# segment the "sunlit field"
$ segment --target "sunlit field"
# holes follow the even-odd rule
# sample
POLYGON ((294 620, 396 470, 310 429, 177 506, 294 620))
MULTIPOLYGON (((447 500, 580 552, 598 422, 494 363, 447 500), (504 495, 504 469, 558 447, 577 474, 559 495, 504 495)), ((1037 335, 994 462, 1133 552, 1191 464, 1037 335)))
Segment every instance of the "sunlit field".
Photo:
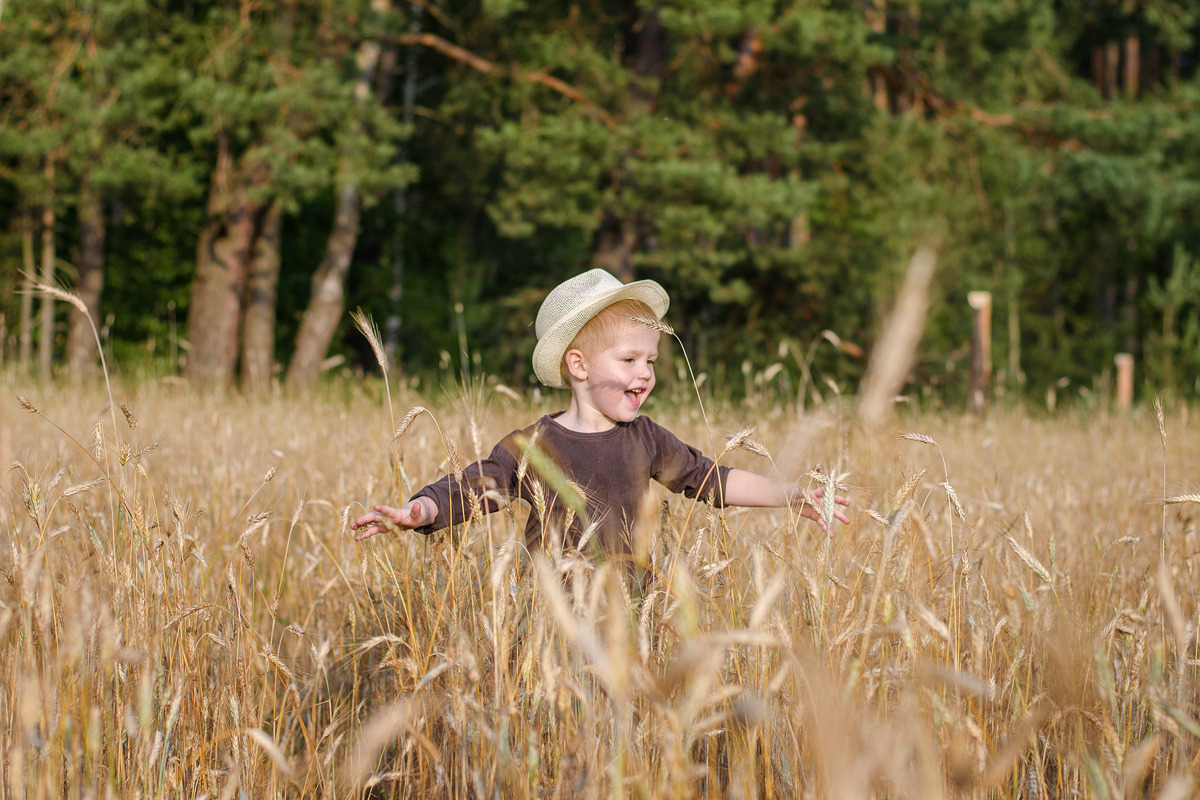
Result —
POLYGON ((882 431, 857 426, 848 402, 795 407, 775 397, 733 405, 665 392, 647 407, 655 419, 722 462, 818 486, 834 483, 852 501, 850 526, 833 524, 833 537, 782 510, 713 509, 655 488, 637 546, 646 587, 630 587, 626 566, 578 551, 527 553, 520 542, 528 507, 514 507, 429 538, 407 532, 354 543, 348 524, 374 502, 396 503, 438 476, 485 454, 500 437, 557 406, 486 385, 438 399, 394 388, 390 409, 381 384, 359 382, 307 399, 200 396, 175 383, 114 384, 112 406, 102 384, 47 386, 6 376, 0 403, 0 459, 6 467, 0 512, 0 795, 17 798, 450 797, 1185 798, 1197 792, 1198 754, 1200 433, 1184 407, 1166 406, 1160 420, 1150 397, 1131 411, 993 411, 982 418, 901 408, 882 431))

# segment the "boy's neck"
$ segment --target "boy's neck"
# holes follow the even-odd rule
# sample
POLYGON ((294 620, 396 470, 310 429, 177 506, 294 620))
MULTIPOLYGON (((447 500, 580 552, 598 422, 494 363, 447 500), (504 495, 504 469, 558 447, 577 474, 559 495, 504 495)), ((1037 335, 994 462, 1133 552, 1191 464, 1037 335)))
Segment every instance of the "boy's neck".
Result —
POLYGON ((568 408, 558 416, 554 418, 555 422, 567 429, 579 433, 597 433, 607 431, 616 427, 616 422, 600 414, 596 413, 594 409, 587 409, 573 396, 568 408))

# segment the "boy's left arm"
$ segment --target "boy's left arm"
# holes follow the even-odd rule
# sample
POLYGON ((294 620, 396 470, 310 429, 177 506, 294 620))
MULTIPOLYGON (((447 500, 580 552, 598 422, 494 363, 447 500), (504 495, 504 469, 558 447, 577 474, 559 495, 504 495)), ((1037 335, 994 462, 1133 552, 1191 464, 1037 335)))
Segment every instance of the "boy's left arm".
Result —
MULTIPOLYGON (((807 491, 793 484, 786 484, 746 470, 734 469, 729 472, 725 489, 724 504, 751 507, 778 507, 789 506, 803 516, 814 520, 825 530, 816 506, 824 500, 824 487, 807 491)), ((848 517, 836 508, 832 517, 843 523, 849 523, 848 517)), ((849 507, 849 500, 840 496, 835 496, 836 505, 849 507)))

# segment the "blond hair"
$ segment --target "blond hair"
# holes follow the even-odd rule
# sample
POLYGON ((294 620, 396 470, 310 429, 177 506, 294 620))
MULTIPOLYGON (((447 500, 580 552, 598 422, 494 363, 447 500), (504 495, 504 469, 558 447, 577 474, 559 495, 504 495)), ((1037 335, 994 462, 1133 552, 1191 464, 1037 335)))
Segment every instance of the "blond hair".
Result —
MULTIPOLYGON (((635 299, 622 299, 602 309, 583 326, 564 352, 579 350, 586 355, 592 355, 613 345, 624 325, 634 322, 635 318, 642 320, 658 320, 658 314, 645 302, 635 299)), ((564 359, 559 366, 560 372, 565 382, 570 386, 570 376, 564 359)))

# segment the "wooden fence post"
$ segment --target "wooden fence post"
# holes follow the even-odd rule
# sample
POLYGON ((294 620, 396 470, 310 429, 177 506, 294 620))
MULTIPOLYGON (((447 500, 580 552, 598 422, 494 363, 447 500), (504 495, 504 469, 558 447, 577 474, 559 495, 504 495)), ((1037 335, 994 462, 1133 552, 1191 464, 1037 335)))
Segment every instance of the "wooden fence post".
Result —
POLYGON ((1133 392, 1134 362, 1134 355, 1127 353, 1118 353, 1114 358, 1117 371, 1116 394, 1116 404, 1119 410, 1127 410, 1131 407, 1133 392))
POLYGON ((968 406, 972 413, 981 414, 985 411, 992 367, 990 347, 991 333, 991 312, 992 304, 991 293, 986 291, 973 291, 968 293, 968 302, 974 312, 971 346, 971 372, 970 393, 968 406))

